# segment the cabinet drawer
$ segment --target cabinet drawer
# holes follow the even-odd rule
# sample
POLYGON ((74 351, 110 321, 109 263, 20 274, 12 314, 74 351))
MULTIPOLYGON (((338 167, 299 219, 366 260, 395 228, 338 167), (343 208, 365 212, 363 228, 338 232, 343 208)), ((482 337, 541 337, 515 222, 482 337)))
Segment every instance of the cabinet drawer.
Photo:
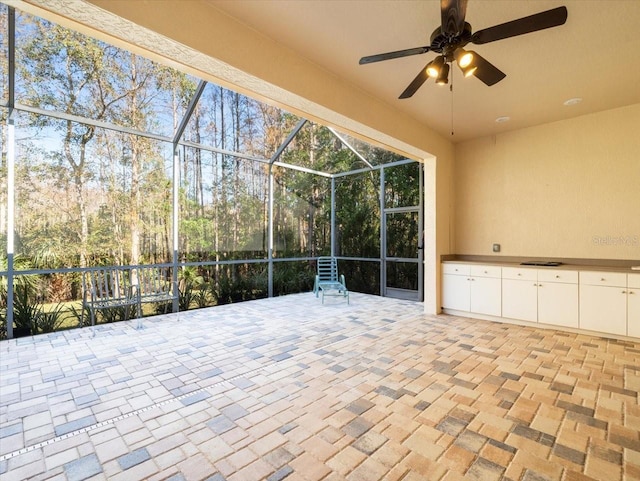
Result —
POLYGON ((502 267, 502 278, 507 279, 526 280, 537 281, 537 269, 528 268, 502 267))
POLYGON ((640 288, 640 274, 628 274, 628 287, 633 288, 640 288))
POLYGON ((545 282, 554 282, 565 283, 578 284, 578 271, 556 270, 545 270, 539 269, 537 274, 538 276, 538 281, 545 282))
POLYGON ((443 274, 447 274, 470 275, 470 270, 471 266, 466 264, 448 263, 442 263, 442 270, 443 274))
POLYGON ((500 278, 502 274, 502 268, 498 266, 475 265, 471 265, 470 274, 471 276, 482 277, 496 278, 500 278))
POLYGON ((627 283, 627 274, 623 273, 586 271, 581 271, 579 277, 581 284, 590 285, 609 286, 626 287, 627 283))

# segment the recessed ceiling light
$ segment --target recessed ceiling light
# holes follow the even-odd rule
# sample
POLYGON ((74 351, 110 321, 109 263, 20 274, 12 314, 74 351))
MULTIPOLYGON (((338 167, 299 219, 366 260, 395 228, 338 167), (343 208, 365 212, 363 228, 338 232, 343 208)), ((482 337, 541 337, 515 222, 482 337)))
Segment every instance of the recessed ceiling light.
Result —
POLYGON ((503 123, 509 121, 510 119, 510 117, 506 116, 502 116, 495 119, 495 122, 499 123, 503 123))
POLYGON ((576 105, 582 102, 582 98, 581 98, 575 97, 577 98, 573 98, 566 100, 563 104, 566 106, 571 106, 576 105))

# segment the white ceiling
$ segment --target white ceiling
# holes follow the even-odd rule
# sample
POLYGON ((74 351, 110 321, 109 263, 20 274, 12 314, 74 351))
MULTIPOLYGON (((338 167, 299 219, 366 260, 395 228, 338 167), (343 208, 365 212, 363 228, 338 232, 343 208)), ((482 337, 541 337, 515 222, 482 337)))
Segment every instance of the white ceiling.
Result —
POLYGON ((331 72, 421 121, 456 142, 633 104, 640 103, 640 0, 469 0, 466 19, 475 31, 563 5, 568 9, 568 21, 562 26, 472 48, 508 75, 497 85, 489 87, 473 77, 464 79, 457 68, 453 69, 453 92, 428 81, 411 99, 397 100, 399 95, 417 74, 435 55, 431 53, 360 66, 357 61, 363 56, 429 44, 430 33, 440 24, 439 0, 209 0, 213 6, 331 72), (575 96, 584 99, 579 105, 567 107, 562 102, 575 96), (507 115, 511 120, 505 123, 496 123, 495 118, 507 115))

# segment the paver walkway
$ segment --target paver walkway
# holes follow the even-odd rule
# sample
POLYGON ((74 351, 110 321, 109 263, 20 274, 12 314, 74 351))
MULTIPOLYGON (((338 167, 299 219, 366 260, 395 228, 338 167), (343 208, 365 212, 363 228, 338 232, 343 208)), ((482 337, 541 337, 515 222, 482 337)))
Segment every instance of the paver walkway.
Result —
POLYGON ((147 318, 141 331, 131 322, 99 326, 93 338, 89 328, 0 342, 0 477, 2 481, 30 479, 91 480, 329 480, 521 480, 525 481, 640 480, 640 343, 444 316, 425 316, 421 304, 353 293, 350 306, 342 299, 319 300, 309 293, 147 318))

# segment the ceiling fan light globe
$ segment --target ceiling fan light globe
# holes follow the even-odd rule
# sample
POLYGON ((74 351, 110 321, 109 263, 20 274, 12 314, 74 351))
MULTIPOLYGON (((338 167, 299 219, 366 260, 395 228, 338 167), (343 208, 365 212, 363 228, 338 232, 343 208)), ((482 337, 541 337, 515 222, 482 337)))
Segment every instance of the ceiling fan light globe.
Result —
POLYGON ((431 78, 437 78, 439 73, 439 69, 435 66, 433 61, 427 65, 426 70, 427 75, 431 78))
POLYGON ((427 65, 427 75, 432 78, 438 78, 440 75, 443 69, 446 65, 444 56, 440 55, 437 57, 427 65))
POLYGON ((442 67, 436 80, 436 84, 440 85, 444 85, 448 84, 449 65, 445 63, 442 67))
POLYGON ((461 48, 456 50, 455 54, 456 61, 458 65, 461 69, 465 69, 467 67, 472 64, 474 56, 472 52, 468 52, 461 48))

